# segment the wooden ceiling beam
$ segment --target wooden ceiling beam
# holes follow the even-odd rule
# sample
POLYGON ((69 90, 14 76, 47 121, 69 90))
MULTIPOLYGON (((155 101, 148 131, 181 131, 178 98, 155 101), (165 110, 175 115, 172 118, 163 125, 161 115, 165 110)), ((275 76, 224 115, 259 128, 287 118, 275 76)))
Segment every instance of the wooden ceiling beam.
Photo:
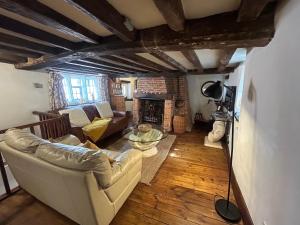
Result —
POLYGON ((96 73, 101 74, 113 74, 120 75, 124 73, 110 71, 108 70, 97 69, 89 68, 86 67, 81 65, 77 65, 76 63, 72 63, 68 62, 69 63, 62 64, 54 67, 56 68, 60 68, 71 69, 78 72, 87 72, 87 71, 96 73))
POLYGON ((148 52, 152 50, 173 51, 180 51, 184 49, 212 49, 235 48, 262 47, 268 44, 273 37, 275 31, 274 24, 274 16, 275 8, 272 10, 264 11, 257 20, 249 22, 236 22, 237 12, 224 13, 204 18, 186 21, 185 31, 180 32, 176 32, 172 30, 166 25, 139 31, 139 38, 133 42, 111 41, 106 41, 105 43, 90 47, 81 48, 80 50, 62 53, 56 56, 50 57, 44 57, 38 61, 34 61, 29 63, 16 65, 17 68, 31 70, 49 67, 64 62, 95 56, 126 54, 141 52, 148 52))
POLYGON ((99 36, 77 23, 52 9, 36 0, 0 0, 0 7, 11 12, 12 12, 50 27, 60 32, 90 43, 98 43, 99 36))
POLYGON ((3 53, 12 54, 18 56, 23 57, 38 58, 42 56, 43 55, 32 51, 21 49, 11 47, 3 45, 0 44, 0 52, 3 53))
POLYGON ((183 72, 187 72, 187 69, 182 65, 171 57, 169 56, 165 53, 161 51, 157 50, 152 50, 154 51, 150 51, 149 53, 160 60, 176 69, 177 69, 183 72))
POLYGON ((271 0, 242 0, 241 3, 239 10, 238 17, 237 21, 241 22, 244 21, 252 21, 257 19, 260 15, 266 6, 271 0))
POLYGON ((40 44, 23 39, 10 35, 2 33, 0 33, 0 44, 4 46, 6 46, 28 50, 36 52, 42 54, 50 54, 55 55, 63 52, 65 50, 63 50, 59 48, 52 47, 45 45, 40 44))
POLYGON ((178 32, 184 30, 184 26, 185 20, 184 13, 181 0, 154 0, 154 2, 156 6, 157 7, 171 29, 178 32))
POLYGON ((124 41, 133 41, 135 38, 135 32, 134 28, 130 22, 123 16, 106 0, 66 0, 69 4, 75 7, 80 10, 92 19, 106 28, 124 41))
POLYGON ((221 72, 225 70, 227 65, 228 65, 230 61, 236 50, 235 48, 228 48, 230 49, 225 49, 224 48, 223 53, 219 61, 219 64, 218 71, 221 72))
POLYGON ((217 68, 213 68, 205 69, 201 72, 200 72, 196 70, 188 70, 187 73, 184 73, 180 71, 175 71, 161 72, 157 72, 139 73, 133 74, 111 75, 114 77, 152 77, 169 76, 173 77, 176 76, 193 75, 191 76, 198 75, 217 75, 215 74, 223 75, 227 75, 235 70, 235 67, 227 67, 224 71, 220 72, 219 72, 217 68))
POLYGON ((100 59, 109 61, 109 62, 118 64, 118 65, 120 64, 124 66, 129 66, 133 68, 141 69, 147 71, 157 71, 153 69, 138 63, 139 62, 134 62, 130 61, 125 58, 123 58, 117 55, 109 56, 111 55, 104 55, 106 56, 101 56, 100 59))
POLYGON ((135 54, 134 53, 128 54, 119 54, 119 56, 120 56, 131 62, 135 62, 148 67, 149 68, 154 69, 158 71, 169 71, 170 69, 154 62, 143 57, 135 54))
POLYGON ((100 69, 110 71, 124 73, 135 73, 134 71, 126 70, 120 70, 115 68, 111 68, 99 65, 100 64, 91 63, 85 60, 74 60, 76 61, 71 61, 71 63, 75 63, 79 65, 84 66, 88 68, 100 69))
POLYGON ((197 55, 194 50, 183 50, 181 51, 182 53, 188 61, 190 61, 194 66, 200 73, 203 71, 203 67, 197 55))
POLYGON ((122 71, 142 72, 145 72, 145 70, 136 69, 131 67, 121 66, 123 65, 118 65, 113 63, 107 62, 103 60, 90 58, 88 58, 79 61, 84 61, 89 63, 102 66, 102 67, 114 69, 122 71))
POLYGON ((76 45, 72 42, 52 34, 39 29, 33 27, 24 23, 17 21, 5 16, 1 15, 0 16, 0 28, 10 31, 36 39, 44 42, 53 46, 59 47, 68 50, 74 50, 76 45))
POLYGON ((17 56, 12 54, 2 53, 0 51, 0 62, 12 64, 23 62, 26 62, 27 60, 27 58, 25 57, 17 56))

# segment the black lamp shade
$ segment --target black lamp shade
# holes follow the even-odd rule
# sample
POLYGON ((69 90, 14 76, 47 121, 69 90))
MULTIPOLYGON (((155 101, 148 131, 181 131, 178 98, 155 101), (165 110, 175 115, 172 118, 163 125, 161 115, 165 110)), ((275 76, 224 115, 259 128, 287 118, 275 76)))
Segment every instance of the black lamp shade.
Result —
POLYGON ((223 88, 220 81, 218 81, 214 83, 206 88, 203 92, 206 97, 208 97, 216 99, 220 99, 222 97, 223 89, 223 88))

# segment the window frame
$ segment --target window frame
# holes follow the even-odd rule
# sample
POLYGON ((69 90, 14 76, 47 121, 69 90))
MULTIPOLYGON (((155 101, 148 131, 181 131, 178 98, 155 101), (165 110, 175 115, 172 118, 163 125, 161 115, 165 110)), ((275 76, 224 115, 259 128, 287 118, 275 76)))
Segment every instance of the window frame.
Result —
POLYGON ((82 75, 65 73, 61 75, 63 75, 65 83, 64 81, 63 83, 65 92, 68 104, 69 105, 78 105, 88 103, 93 103, 99 100, 100 98, 99 93, 100 95, 100 88, 98 82, 97 76, 87 75, 82 75), (93 80, 95 85, 94 88, 95 91, 94 100, 89 100, 88 85, 88 80, 93 80), (81 92, 81 99, 77 100, 79 99, 74 98, 73 88, 80 88, 81 92), (81 85, 79 86, 73 86, 71 80, 73 79, 79 79, 81 85))

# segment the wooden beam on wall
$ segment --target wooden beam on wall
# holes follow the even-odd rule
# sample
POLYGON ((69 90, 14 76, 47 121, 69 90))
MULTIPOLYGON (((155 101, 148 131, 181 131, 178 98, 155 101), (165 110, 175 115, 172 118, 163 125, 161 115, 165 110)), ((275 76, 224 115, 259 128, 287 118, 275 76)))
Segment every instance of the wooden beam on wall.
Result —
POLYGON ((0 7, 4 9, 40 23, 50 27, 58 31, 71 36, 79 39, 86 42, 93 43, 98 43, 99 36, 77 23, 52 9, 36 0, 0 0, 0 7))
POLYGON ((171 29, 175 31, 180 31, 184 30, 184 26, 185 20, 184 13, 181 0, 154 0, 154 2, 157 7, 171 29))
POLYGON ((169 56, 165 53, 161 51, 157 50, 149 52, 149 53, 160 60, 176 69, 177 69, 183 72, 187 72, 187 69, 178 62, 171 57, 169 56))
POLYGON ((0 44, 4 46, 6 46, 28 50, 36 52, 42 54, 51 54, 55 55, 63 52, 65 50, 63 50, 59 48, 52 47, 45 45, 40 44, 30 41, 23 39, 10 35, 2 33, 0 33, 0 44))
POLYGON ((14 32, 23 35, 36 39, 40 40, 44 42, 53 46, 59 47, 64 49, 69 50, 75 49, 75 44, 72 42, 52 34, 25 24, 2 15, 0 15, 0 28, 14 32))
POLYGON ((241 3, 237 20, 240 22, 245 21, 252 21, 258 18, 264 9, 266 5, 271 1, 269 0, 242 0, 241 3))
POLYGON ((197 55, 194 50, 183 50, 181 51, 184 56, 185 56, 187 60, 191 62, 197 70, 201 73, 203 70, 202 64, 201 63, 197 55))
POLYGON ((135 62, 148 67, 154 69, 158 71, 169 71, 170 69, 154 62, 143 57, 135 54, 134 53, 128 54, 119 54, 119 56, 120 56, 131 62, 135 62))
POLYGON ((94 20, 116 35, 124 41, 133 41, 135 38, 135 31, 133 27, 127 19, 123 16, 106 0, 66 0, 69 4, 75 7, 80 10, 92 19, 94 20), (131 28, 128 26, 132 26, 131 28))
POLYGON ((219 64, 218 71, 221 72, 225 70, 227 65, 228 65, 230 61, 236 50, 235 48, 228 48, 230 49, 225 49, 224 48, 223 53, 220 59, 219 64))
POLYGON ((173 31, 166 25, 139 31, 139 39, 132 42, 112 41, 108 41, 104 44, 100 44, 95 46, 83 48, 79 50, 62 53, 53 57, 44 57, 38 61, 34 61, 29 63, 16 65, 16 68, 31 70, 44 68, 55 65, 60 63, 89 57, 93 55, 101 56, 106 55, 113 55, 143 52, 147 52, 159 49, 165 51, 180 51, 184 49, 212 49, 235 48, 262 47, 268 44, 273 37, 275 31, 274 24, 274 16, 275 8, 272 10, 264 11, 257 20, 249 22, 237 22, 236 19, 237 12, 224 13, 204 18, 194 20, 186 21, 186 27, 184 31, 180 32, 173 31))
POLYGON ((26 62, 27 60, 27 58, 25 57, 18 56, 11 54, 5 53, 1 53, 0 51, 0 62, 12 64, 23 62, 26 62))
POLYGON ((32 51, 21 49, 11 47, 3 45, 0 44, 0 52, 4 53, 11 54, 18 56, 23 57, 38 58, 42 56, 43 55, 32 51))

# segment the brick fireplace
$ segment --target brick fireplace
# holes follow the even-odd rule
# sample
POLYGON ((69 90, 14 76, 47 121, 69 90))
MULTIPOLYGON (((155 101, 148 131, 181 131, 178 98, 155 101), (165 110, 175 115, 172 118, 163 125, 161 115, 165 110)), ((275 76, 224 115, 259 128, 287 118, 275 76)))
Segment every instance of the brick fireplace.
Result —
POLYGON ((173 125, 173 117, 175 114, 184 116, 186 121, 186 129, 189 130, 191 129, 191 117, 186 77, 182 76, 180 77, 148 77, 138 78, 136 82, 134 97, 133 102, 133 120, 135 123, 142 122, 151 122, 151 118, 155 124, 162 125, 163 128, 171 132, 173 125), (161 118, 154 118, 159 114, 157 111, 161 112, 161 118), (145 108, 148 111, 145 115, 145 108), (161 107, 158 107, 160 103, 161 107))

